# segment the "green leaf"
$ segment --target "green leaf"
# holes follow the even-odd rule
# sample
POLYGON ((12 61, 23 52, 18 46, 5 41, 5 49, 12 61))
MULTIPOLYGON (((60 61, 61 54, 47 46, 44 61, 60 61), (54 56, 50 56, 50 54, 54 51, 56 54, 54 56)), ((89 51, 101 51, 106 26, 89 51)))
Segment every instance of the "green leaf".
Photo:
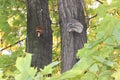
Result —
POLYGON ((95 56, 93 58, 97 61, 108 66, 113 67, 116 63, 112 61, 107 60, 101 57, 95 56))
POLYGON ((16 61, 16 66, 19 71, 20 69, 20 72, 29 72, 29 71, 31 64, 31 57, 32 55, 31 54, 27 54, 26 57, 22 58, 23 57, 18 57, 16 61))
POLYGON ((56 77, 56 76, 52 78, 48 79, 49 80, 65 80, 69 79, 74 78, 79 75, 79 77, 82 72, 81 71, 76 69, 72 69, 72 70, 67 71, 64 73, 56 77))
POLYGON ((96 65, 96 63, 92 65, 93 66, 89 68, 89 71, 95 74, 100 71, 99 70, 97 63, 96 65))
POLYGON ((94 42, 89 43, 87 47, 86 45, 86 48, 90 48, 90 49, 97 46, 97 45, 101 43, 107 39, 107 37, 102 37, 102 38, 94 42))
POLYGON ((97 12, 98 16, 103 17, 106 15, 107 6, 104 4, 100 5, 97 9, 97 12))
POLYGON ((113 72, 110 70, 105 70, 101 72, 98 77, 98 80, 114 80, 111 76, 113 72))
POLYGON ((116 80, 120 80, 120 69, 117 69, 115 73, 112 75, 115 79, 116 80))
POLYGON ((87 72, 86 74, 82 76, 80 80, 96 80, 96 75, 90 72, 87 72))
POLYGON ((29 54, 26 54, 26 56, 24 58, 20 57, 18 57, 16 61, 16 65, 17 69, 21 72, 19 74, 15 76, 15 79, 18 80, 33 80, 37 71, 38 70, 30 67, 31 65, 31 56, 33 55, 29 54))
POLYGON ((0 69, 0 80, 6 80, 4 79, 3 78, 3 73, 0 69))
POLYGON ((116 41, 120 42, 120 22, 118 20, 118 22, 115 26, 115 28, 113 32, 113 37, 116 41))
POLYGON ((52 68, 59 64, 61 62, 56 61, 54 62, 53 62, 47 66, 44 67, 44 69, 40 69, 42 74, 44 75, 45 74, 51 74, 53 70, 52 68))
POLYGON ((90 57, 84 57, 80 59, 73 67, 73 69, 78 69, 83 72, 85 71, 93 65, 95 61, 90 57))

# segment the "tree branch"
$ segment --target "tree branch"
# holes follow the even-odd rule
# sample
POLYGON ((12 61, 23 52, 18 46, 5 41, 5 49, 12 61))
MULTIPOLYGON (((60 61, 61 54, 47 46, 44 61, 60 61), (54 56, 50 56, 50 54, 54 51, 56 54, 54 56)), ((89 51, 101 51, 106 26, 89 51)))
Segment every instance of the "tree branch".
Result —
POLYGON ((103 2, 99 0, 95 0, 101 4, 103 4, 103 2))
POLYGON ((96 17, 97 15, 96 13, 95 15, 89 18, 89 20, 96 17))
POLYGON ((2 51, 13 46, 26 39, 26 38, 23 39, 18 41, 2 49, 0 51, 2 51))

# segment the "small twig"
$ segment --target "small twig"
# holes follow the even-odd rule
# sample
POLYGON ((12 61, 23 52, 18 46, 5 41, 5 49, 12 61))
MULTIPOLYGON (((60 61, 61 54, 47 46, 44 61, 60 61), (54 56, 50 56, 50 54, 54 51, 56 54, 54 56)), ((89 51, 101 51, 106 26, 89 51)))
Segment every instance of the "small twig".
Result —
POLYGON ((2 49, 0 51, 2 51, 13 46, 26 39, 26 38, 23 39, 18 41, 2 49))
POLYGON ((97 1, 101 4, 103 4, 103 2, 99 0, 95 0, 97 1))
POLYGON ((96 17, 97 15, 96 13, 95 15, 89 18, 88 20, 89 20, 96 17))
POLYGON ((90 20, 96 17, 97 15, 96 13, 95 15, 89 18, 88 19, 88 26, 90 24, 90 20))

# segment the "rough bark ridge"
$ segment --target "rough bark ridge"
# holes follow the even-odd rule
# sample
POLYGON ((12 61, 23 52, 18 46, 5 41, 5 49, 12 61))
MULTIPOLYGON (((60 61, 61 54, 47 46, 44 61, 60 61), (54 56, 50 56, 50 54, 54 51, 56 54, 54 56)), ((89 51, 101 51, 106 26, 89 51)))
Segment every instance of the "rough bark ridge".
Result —
POLYGON ((74 64, 75 64, 77 60, 75 56, 76 56, 76 53, 78 49, 82 48, 87 41, 86 35, 86 31, 87 27, 85 21, 85 17, 82 4, 81 5, 82 1, 83 0, 58 0, 58 4, 60 17, 61 35, 62 35, 61 39, 62 43, 62 50, 61 54, 62 58, 62 72, 64 72, 72 68, 74 64), (71 32, 71 33, 67 31, 67 27, 66 26, 69 20, 70 19, 75 19, 79 21, 84 27, 82 33, 71 32))
POLYGON ((26 42, 27 44, 26 51, 33 54, 32 61, 32 66, 40 68, 41 68, 45 67, 43 66, 48 64, 51 63, 52 57, 52 31, 50 27, 51 24, 48 11, 48 0, 27 0, 27 42, 26 42), (35 32, 36 27, 37 27, 40 26, 44 28, 45 30, 44 34, 42 35, 38 38, 35 32))

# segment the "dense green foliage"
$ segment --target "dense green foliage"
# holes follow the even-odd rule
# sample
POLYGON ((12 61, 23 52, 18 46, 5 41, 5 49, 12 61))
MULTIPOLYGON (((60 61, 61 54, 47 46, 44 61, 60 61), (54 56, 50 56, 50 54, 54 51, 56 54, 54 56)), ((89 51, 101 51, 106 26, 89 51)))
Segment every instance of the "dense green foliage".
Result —
MULTIPOLYGON (((0 0, 0 20, 1 18, 0 23, 0 74, 4 75, 1 77, 5 79, 5 80, 8 79, 8 80, 13 78, 14 73, 15 69, 16 71, 15 62, 18 56, 23 56, 25 52, 24 53, 25 47, 26 46, 21 44, 24 44, 24 40, 23 42, 18 42, 18 45, 16 42, 24 38, 25 38, 26 20, 26 11, 25 2, 21 0, 0 0)), ((1 78, 0 80, 2 80, 1 78)))
MULTIPOLYGON (((25 47, 22 44, 21 46, 17 44, 6 49, 7 51, 12 50, 12 54, 10 55, 3 55, 2 51, 1 50, 0 63, 0 80, 120 80, 120 76, 119 78, 120 72, 120 5, 120 0, 114 0, 109 4, 108 0, 102 0, 103 4, 100 4, 99 2, 92 0, 86 0, 86 16, 89 17, 93 16, 97 13, 97 16, 89 20, 88 34, 88 43, 86 43, 84 48, 78 51, 77 55, 76 56, 81 59, 76 63, 72 69, 62 74, 60 74, 60 70, 59 66, 60 62, 59 61, 57 62, 56 60, 60 60, 59 56, 60 52, 60 35, 59 20, 57 6, 57 0, 49 0, 49 4, 50 16, 52 21, 53 39, 54 39, 53 46, 53 63, 49 64, 49 65, 44 67, 44 69, 40 69, 40 72, 37 72, 37 69, 30 67, 31 59, 31 55, 24 52, 25 47), (52 74, 52 76, 48 77, 47 74, 52 74)), ((1 49, 22 39, 25 37, 26 16, 26 9, 24 0, 0 0, 0 20, 1 18, 0 25, 0 37, 1 41, 0 46, 1 49)))

